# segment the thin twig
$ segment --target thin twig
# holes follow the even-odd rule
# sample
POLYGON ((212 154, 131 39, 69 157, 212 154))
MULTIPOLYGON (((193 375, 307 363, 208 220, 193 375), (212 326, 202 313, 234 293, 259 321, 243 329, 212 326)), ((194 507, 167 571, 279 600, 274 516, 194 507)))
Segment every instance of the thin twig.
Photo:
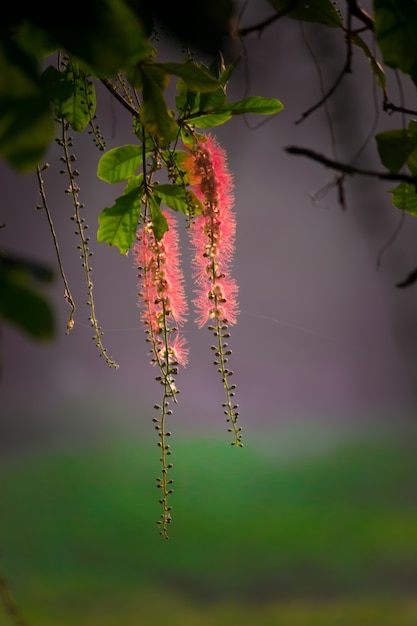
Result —
POLYGON ((87 226, 81 216, 80 212, 83 206, 79 200, 79 188, 75 181, 78 171, 72 169, 72 164, 74 157, 69 153, 69 149, 72 145, 71 138, 67 137, 67 132, 69 125, 63 118, 61 121, 61 138, 57 141, 63 150, 64 154, 61 158, 65 164, 66 171, 69 181, 69 185, 66 191, 71 197, 73 202, 74 214, 72 218, 76 225, 77 229, 76 233, 80 239, 80 244, 78 247, 85 275, 88 297, 87 305, 89 305, 90 313, 89 319, 94 331, 94 337, 100 356, 103 356, 107 364, 112 368, 119 368, 118 364, 109 356, 102 340, 103 333, 99 325, 95 310, 95 305, 93 292, 92 269, 89 260, 91 254, 89 248, 89 238, 85 233, 87 226))
MULTIPOLYGON (((394 230, 391 234, 388 239, 383 245, 379 251, 377 258, 376 265, 377 269, 379 270, 381 266, 383 257, 388 249, 390 248, 397 238, 403 227, 406 215, 406 214, 403 210, 400 215, 400 218, 398 223, 394 230)), ((396 286, 404 286, 399 284, 396 286)))
POLYGON ((108 79, 103 78, 101 81, 102 83, 110 92, 129 112, 133 117, 139 118, 139 112, 125 100, 125 99, 117 90, 108 79))
POLYGON ((303 113, 301 117, 294 124, 299 124, 302 122, 314 112, 326 103, 340 85, 345 75, 351 72, 352 49, 351 32, 351 16, 350 7, 349 7, 347 24, 346 35, 346 59, 343 67, 332 86, 322 97, 318 102, 303 113))
POLYGON ((38 164, 37 169, 37 175, 40 195, 42 200, 42 206, 38 208, 44 209, 46 214, 53 241, 60 273, 65 288, 64 297, 71 309, 66 328, 66 334, 69 334, 74 325, 74 318, 76 306, 70 290, 69 286, 63 266, 57 237, 52 218, 47 201, 47 198, 44 186, 44 182, 42 176, 42 171, 50 166, 46 163, 41 170, 38 164))
POLYGON ((288 5, 288 6, 280 11, 278 11, 269 17, 257 23, 250 26, 238 29, 236 33, 237 37, 242 37, 254 32, 258 33, 260 37, 264 29, 268 27, 268 26, 295 9, 298 0, 292 0, 288 5))
POLYGON ((365 27, 369 30, 374 31, 374 22, 371 16, 360 6, 358 4, 357 0, 347 0, 348 8, 350 14, 358 19, 364 23, 365 27))
POLYGON ((383 180, 404 182, 417 185, 417 176, 414 176, 403 173, 380 172, 373 170, 368 170, 357 168, 349 164, 333 160, 325 156, 307 148, 303 148, 296 146, 289 146, 284 150, 289 154, 307 157, 329 168, 343 172, 348 175, 359 175, 377 178, 383 180))
POLYGON ((383 110, 388 113, 391 114, 395 112, 397 112, 409 115, 417 116, 417 110, 409 109, 401 106, 397 106, 392 103, 388 101, 384 101, 383 104, 383 110))

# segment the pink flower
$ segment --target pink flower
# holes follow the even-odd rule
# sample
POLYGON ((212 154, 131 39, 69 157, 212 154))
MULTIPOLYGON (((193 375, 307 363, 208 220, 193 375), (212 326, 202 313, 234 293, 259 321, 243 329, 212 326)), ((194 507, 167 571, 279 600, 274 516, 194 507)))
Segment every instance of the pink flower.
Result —
POLYGON ((194 192, 204 206, 203 212, 194 219, 191 226, 191 239, 194 253, 193 257, 194 275, 197 286, 194 302, 197 314, 196 322, 200 327, 210 320, 231 324, 236 323, 238 312, 237 296, 238 288, 234 280, 230 275, 230 268, 235 246, 236 221, 232 209, 234 201, 232 189, 233 185, 231 176, 228 170, 224 151, 210 135, 205 140, 197 143, 184 163, 184 167, 194 192))
POLYGON ((177 334, 176 325, 182 325, 185 320, 188 307, 184 291, 184 281, 179 262, 180 257, 176 218, 167 210, 164 214, 167 220, 169 228, 160 241, 156 241, 151 222, 145 224, 139 227, 137 234, 137 241, 134 247, 135 262, 141 271, 139 276, 140 280, 139 304, 142 309, 142 318, 147 328, 156 362, 160 361, 172 363, 177 362, 185 366, 187 359, 187 351, 185 347, 186 340, 177 334))

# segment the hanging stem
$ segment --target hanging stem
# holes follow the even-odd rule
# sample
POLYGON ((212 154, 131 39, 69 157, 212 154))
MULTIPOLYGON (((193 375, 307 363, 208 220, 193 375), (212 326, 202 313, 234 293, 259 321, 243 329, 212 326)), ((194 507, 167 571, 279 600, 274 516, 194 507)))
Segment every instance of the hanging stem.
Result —
POLYGON ((91 277, 92 269, 89 263, 89 259, 92 254, 88 248, 89 238, 85 233, 87 226, 84 219, 81 216, 80 211, 83 206, 78 200, 79 188, 75 181, 75 179, 78 174, 77 170, 73 170, 71 164, 76 158, 69 154, 69 149, 72 145, 71 138, 67 138, 67 133, 68 125, 65 120, 61 120, 61 126, 62 130, 61 139, 57 141, 63 147, 64 155, 61 159, 65 164, 69 180, 69 186, 66 190, 66 193, 70 194, 73 200, 74 214, 71 219, 76 223, 77 227, 76 233, 80 238, 80 245, 78 246, 85 274, 88 296, 87 304, 90 309, 90 315, 89 319, 94 330, 94 339, 99 350, 100 356, 104 357, 108 365, 113 368, 118 368, 118 364, 108 355, 107 350, 104 346, 102 340, 102 332, 96 316, 93 292, 93 283, 91 277))
POLYGON ((64 298, 68 303, 71 309, 66 328, 66 334, 69 334, 74 325, 74 318, 76 306, 71 293, 63 266, 57 237, 54 225, 47 201, 47 198, 44 186, 44 182, 42 176, 42 172, 50 166, 46 164, 41 168, 37 165, 37 176, 40 194, 42 201, 42 206, 38 207, 45 210, 53 241, 60 273, 64 286, 64 298))

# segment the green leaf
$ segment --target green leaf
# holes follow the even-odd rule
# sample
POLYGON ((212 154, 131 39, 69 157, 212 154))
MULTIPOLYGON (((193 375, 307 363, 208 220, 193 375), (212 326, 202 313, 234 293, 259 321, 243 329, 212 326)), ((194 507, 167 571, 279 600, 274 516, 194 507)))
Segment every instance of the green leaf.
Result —
MULTIPOLYGON (((411 173, 415 176, 417 176, 417 146, 409 155, 407 161, 407 165, 409 168, 411 173)), ((410 120, 408 131, 414 136, 412 137, 417 137, 417 120, 410 120)))
POLYGON ((171 62, 167 63, 162 63, 154 64, 169 74, 175 75, 181 78, 187 86, 190 91, 202 93, 216 91, 220 85, 219 81, 208 71, 208 69, 191 61, 186 61, 183 63, 175 63, 171 62))
POLYGON ((391 172, 396 173, 407 163, 413 174, 417 157, 417 122, 411 121, 408 129, 402 129, 386 131, 376 135, 377 148, 382 163, 391 172))
POLYGON ((36 281, 49 282, 52 277, 52 272, 46 267, 23 260, 0 256, 0 318, 16 326, 33 338, 39 340, 51 340, 54 334, 54 318, 51 306, 44 296, 36 286, 36 281))
POLYGON ((99 224, 97 235, 98 242, 105 242, 112 246, 117 246, 122 254, 126 254, 134 243, 142 202, 142 187, 136 185, 134 188, 116 199, 115 203, 112 207, 104 209, 99 216, 98 220, 99 224))
POLYGON ((394 130, 386 131, 376 135, 377 146, 379 155, 382 163, 390 172, 397 173, 403 167, 410 155, 417 146, 417 135, 412 136, 407 130, 394 130))
POLYGON ((73 83, 67 79, 64 73, 59 71, 53 66, 49 65, 45 70, 40 77, 43 88, 51 101, 57 105, 70 97, 73 91, 73 83))
POLYGON ((199 116, 189 118, 188 122, 198 128, 208 128, 218 126, 223 124, 228 121, 232 117, 232 113, 228 111, 223 112, 213 113, 204 114, 199 116))
POLYGON ((278 13, 283 14, 287 17, 302 21, 318 23, 331 27, 338 28, 343 27, 343 21, 340 13, 331 0, 311 0, 307 2, 304 0, 269 0, 270 4, 278 13))
POLYGON ((391 201, 397 208, 413 215, 417 217, 417 199, 416 186, 408 183, 402 182, 400 185, 389 191, 392 195, 391 201))
POLYGON ((273 98, 269 99, 258 96, 253 96, 234 103, 226 103, 221 109, 225 111, 230 111, 233 115, 251 113, 267 115, 275 114, 283 110, 284 106, 279 100, 273 98))
POLYGON ((382 54, 384 62, 391 68, 399 69, 406 74, 410 74, 415 84, 417 85, 417 47, 416 43, 417 21, 417 5, 414 0, 374 0, 375 31, 377 42, 382 54))
POLYGON ((82 132, 86 127, 94 115, 96 106, 96 100, 95 87, 88 78, 85 72, 76 65, 72 63, 67 65, 64 75, 66 81, 72 85, 72 91, 69 97, 62 101, 56 101, 55 106, 56 114, 58 118, 64 118, 76 132, 82 132))
POLYGON ((169 230, 168 224, 166 218, 163 214, 160 205, 160 199, 154 194, 149 195, 149 201, 151 214, 151 218, 154 235, 157 241, 161 240, 165 232, 169 230))
POLYGON ((234 61, 226 67, 223 70, 219 77, 219 81, 225 88, 231 76, 241 59, 241 55, 240 57, 237 57, 235 61, 234 61))
POLYGON ((4 38, 0 40, 0 155, 4 158, 16 169, 22 173, 34 169, 43 156, 54 136, 54 124, 49 102, 39 79, 36 60, 12 42, 4 38))
POLYGON ((100 179, 113 184, 127 180, 133 176, 142 163, 142 147, 134 144, 129 144, 124 146, 114 148, 105 153, 100 159, 98 164, 97 175, 100 179))
POLYGON ((171 113, 168 109, 165 100, 163 92, 169 78, 160 68, 154 65, 147 64, 140 67, 143 87, 143 100, 140 112, 141 121, 147 130, 152 134, 157 135, 163 147, 167 147, 171 141, 175 139, 178 133, 178 127, 171 113))
POLYGON ((210 93, 200 95, 199 98, 198 110, 202 112, 208 111, 209 112, 213 111, 220 110, 226 105, 226 93, 223 87, 210 93))
POLYGON ((203 210, 203 206, 194 193, 182 186, 177 184, 154 184, 153 189, 154 193, 159 197, 162 203, 176 211, 179 211, 188 215, 193 215, 200 214, 203 210))
POLYGON ((374 56, 371 51, 367 45, 359 35, 355 34, 351 38, 351 42, 362 50, 368 59, 370 64, 371 70, 376 77, 378 85, 381 89, 385 90, 386 86, 386 77, 384 69, 374 56))

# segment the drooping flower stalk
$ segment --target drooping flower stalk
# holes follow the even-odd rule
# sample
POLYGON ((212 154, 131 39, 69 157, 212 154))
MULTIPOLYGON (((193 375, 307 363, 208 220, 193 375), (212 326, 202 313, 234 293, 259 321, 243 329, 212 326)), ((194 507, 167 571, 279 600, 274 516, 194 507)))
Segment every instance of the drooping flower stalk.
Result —
POLYGON ((162 496, 160 500, 162 507, 161 519, 158 523, 162 537, 168 538, 167 527, 171 520, 171 508, 168 504, 168 497, 172 492, 172 479, 168 479, 168 472, 173 466, 168 461, 171 451, 167 439, 171 434, 166 428, 166 418, 172 414, 169 404, 171 400, 176 403, 177 389, 174 378, 178 372, 178 364, 186 366, 188 353, 185 339, 179 332, 177 327, 184 323, 187 310, 187 304, 184 292, 182 272, 179 265, 179 248, 175 217, 170 213, 164 212, 169 228, 159 242, 155 237, 151 221, 146 222, 139 227, 134 251, 136 263, 140 271, 139 277, 140 281, 139 303, 142 309, 142 319, 146 328, 147 340, 151 345, 152 363, 158 367, 160 374, 155 378, 161 383, 163 390, 162 403, 153 406, 159 411, 159 416, 153 419, 159 438, 158 446, 161 450, 162 475, 157 478, 157 485, 161 490, 162 496))
POLYGON ((197 315, 196 322, 200 328, 208 321, 216 339, 216 345, 212 346, 216 358, 215 362, 221 375, 226 394, 226 401, 223 405, 225 414, 230 425, 229 431, 235 435, 231 445, 242 446, 241 429, 238 425, 238 405, 234 404, 235 387, 229 380, 232 373, 227 366, 228 358, 231 353, 225 340, 229 338, 228 326, 236 323, 238 312, 237 296, 238 287, 230 272, 235 245, 236 223, 233 208, 232 178, 227 167, 226 156, 223 150, 210 135, 203 140, 197 141, 184 163, 187 176, 194 192, 203 205, 203 212, 192 220, 190 233, 193 249, 194 278, 197 286, 194 302, 197 315))

